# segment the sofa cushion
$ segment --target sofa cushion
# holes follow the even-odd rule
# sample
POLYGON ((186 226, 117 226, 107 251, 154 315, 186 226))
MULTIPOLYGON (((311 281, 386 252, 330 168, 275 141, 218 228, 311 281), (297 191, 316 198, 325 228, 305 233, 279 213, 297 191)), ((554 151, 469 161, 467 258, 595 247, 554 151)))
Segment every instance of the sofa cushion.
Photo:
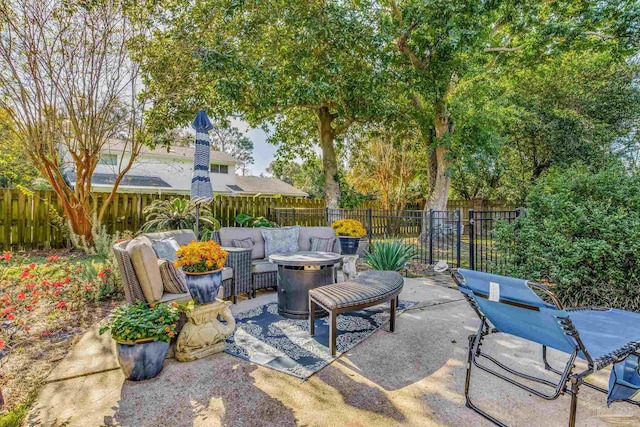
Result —
POLYGON ((264 248, 265 250, 264 241, 260 228, 225 227, 224 227, 219 230, 220 242, 222 247, 233 247, 233 239, 240 240, 248 238, 252 238, 254 243, 251 253, 251 259, 264 259, 265 257, 264 248))
POLYGON ((239 248, 252 249, 255 243, 252 237, 248 237, 244 239, 233 239, 232 241, 233 247, 239 248))
POLYGON ((253 274, 256 274, 272 272, 277 272, 278 267, 276 264, 272 263, 267 259, 262 259, 260 260, 256 260, 252 261, 252 265, 251 269, 253 274))
POLYGON ((131 259, 132 264, 144 296, 147 302, 154 302, 160 300, 163 294, 163 284, 158 263, 158 259, 151 247, 146 244, 137 238, 130 241, 127 245, 126 249, 131 259))
MULTIPOLYGON (((162 232, 146 233, 140 236, 145 237, 150 240, 168 238, 173 237, 181 247, 197 239, 193 230, 187 229, 183 229, 181 230, 174 230, 162 232)), ((151 244, 151 242, 148 243, 151 244)))
POLYGON ((150 239, 152 247, 158 258, 173 261, 177 259, 176 251, 181 247, 173 237, 168 238, 156 239, 150 239))
MULTIPOLYGON (((312 237, 323 238, 329 238, 336 237, 335 232, 331 227, 301 227, 299 237, 299 251, 310 251, 312 243, 311 240, 312 237)), ((340 244, 337 238, 332 249, 328 252, 340 253, 340 244)))
POLYGON ((298 240, 301 227, 295 226, 294 227, 272 228, 262 228, 262 235, 265 241, 265 258, 267 258, 271 255, 276 254, 280 254, 298 252, 299 248, 298 240))
POLYGON ((174 266, 173 262, 166 259, 159 259, 158 262, 159 267, 163 284, 164 293, 184 293, 188 291, 186 283, 186 279, 184 273, 179 269, 174 266))
POLYGON ((311 251, 332 252, 334 248, 337 238, 335 237, 329 238, 311 237, 311 251))

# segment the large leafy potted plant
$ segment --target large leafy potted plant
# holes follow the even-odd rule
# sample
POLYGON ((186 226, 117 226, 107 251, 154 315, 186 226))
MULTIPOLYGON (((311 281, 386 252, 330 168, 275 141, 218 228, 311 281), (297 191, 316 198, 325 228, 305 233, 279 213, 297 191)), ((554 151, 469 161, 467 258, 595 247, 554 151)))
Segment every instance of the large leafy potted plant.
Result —
POLYGON ((174 263, 176 267, 180 267, 186 276, 187 286, 192 297, 196 303, 209 303, 214 301, 217 295, 222 282, 222 269, 224 266, 229 252, 222 249, 219 244, 214 241, 202 241, 204 242, 193 241, 186 245, 179 248, 176 252, 177 259, 174 263))
POLYGON ((167 355, 170 341, 176 334, 177 323, 179 318, 178 303, 164 304, 157 303, 146 304, 140 301, 133 305, 124 305, 116 309, 110 321, 100 329, 100 335, 110 329, 112 337, 116 341, 119 363, 127 379, 137 381, 153 378, 162 370, 164 361, 167 355))
POLYGON ((340 241, 342 253, 346 255, 353 255, 357 253, 359 242, 362 237, 366 235, 366 231, 361 222, 354 219, 341 219, 333 222, 331 226, 335 231, 340 241))

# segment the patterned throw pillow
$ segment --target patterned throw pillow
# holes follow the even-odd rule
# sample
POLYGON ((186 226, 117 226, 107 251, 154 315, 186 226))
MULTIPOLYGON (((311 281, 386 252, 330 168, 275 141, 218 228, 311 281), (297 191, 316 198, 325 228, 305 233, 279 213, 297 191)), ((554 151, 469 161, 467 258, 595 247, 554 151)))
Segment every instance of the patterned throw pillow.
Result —
POLYGON ((164 291, 168 293, 186 293, 188 290, 184 273, 180 269, 176 268, 172 262, 165 259, 159 259, 158 263, 162 280, 164 291))
POLYGON ((311 251, 332 252, 336 241, 336 237, 329 238, 325 238, 311 237, 311 251))
POLYGON ((167 238, 157 239, 151 239, 152 247, 158 258, 162 259, 166 259, 170 261, 174 261, 177 259, 176 252, 180 247, 176 240, 172 237, 167 238))
POLYGON ((279 228, 268 229, 270 228, 263 228, 261 231, 263 237, 265 241, 265 258, 267 258, 271 255, 276 254, 280 254, 293 252, 297 252, 299 248, 298 242, 300 229, 297 225, 293 227, 279 228))
POLYGON ((233 247, 239 248, 243 248, 252 249, 254 245, 254 240, 250 237, 248 237, 244 239, 233 239, 232 242, 233 247))

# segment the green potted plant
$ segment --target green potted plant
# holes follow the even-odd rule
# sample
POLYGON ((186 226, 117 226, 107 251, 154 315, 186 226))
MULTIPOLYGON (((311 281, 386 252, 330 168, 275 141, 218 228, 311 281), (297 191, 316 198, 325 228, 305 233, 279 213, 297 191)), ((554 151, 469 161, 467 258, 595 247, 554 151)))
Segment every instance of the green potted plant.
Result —
POLYGON ((229 252, 222 249, 219 244, 214 241, 194 241, 179 248, 176 252, 177 258, 174 264, 181 269, 185 273, 187 286, 192 297, 196 303, 209 303, 214 301, 217 295, 222 282, 222 269, 224 266, 229 252))
POLYGON ((112 338, 116 341, 119 363, 127 379, 137 381, 153 378, 162 370, 164 361, 168 353, 170 340, 175 336, 179 314, 178 303, 165 304, 157 303, 146 304, 140 301, 133 305, 124 305, 117 308, 110 319, 100 330, 100 335, 110 329, 112 338))
POLYGON ((335 231, 340 241, 342 253, 346 255, 353 255, 357 253, 359 242, 362 237, 366 235, 366 231, 361 222, 354 219, 341 219, 333 222, 331 226, 335 231))

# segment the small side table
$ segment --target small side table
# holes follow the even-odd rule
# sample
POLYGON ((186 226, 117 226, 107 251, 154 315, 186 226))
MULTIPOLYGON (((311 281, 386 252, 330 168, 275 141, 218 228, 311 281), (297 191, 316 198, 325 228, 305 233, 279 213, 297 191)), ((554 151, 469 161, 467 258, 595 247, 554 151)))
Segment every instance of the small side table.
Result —
POLYGON ((186 312, 187 322, 182 329, 180 333, 176 344, 175 357, 178 361, 191 361, 223 351, 225 347, 225 339, 235 332, 235 320, 229 308, 232 302, 217 299, 212 303, 200 305, 195 305, 194 308, 186 312), (219 317, 223 318, 226 322, 226 325, 220 322, 219 317))
POLYGON ((357 269, 356 264, 359 257, 358 255, 343 255, 343 267, 342 267, 345 280, 351 280, 357 276, 357 269))

